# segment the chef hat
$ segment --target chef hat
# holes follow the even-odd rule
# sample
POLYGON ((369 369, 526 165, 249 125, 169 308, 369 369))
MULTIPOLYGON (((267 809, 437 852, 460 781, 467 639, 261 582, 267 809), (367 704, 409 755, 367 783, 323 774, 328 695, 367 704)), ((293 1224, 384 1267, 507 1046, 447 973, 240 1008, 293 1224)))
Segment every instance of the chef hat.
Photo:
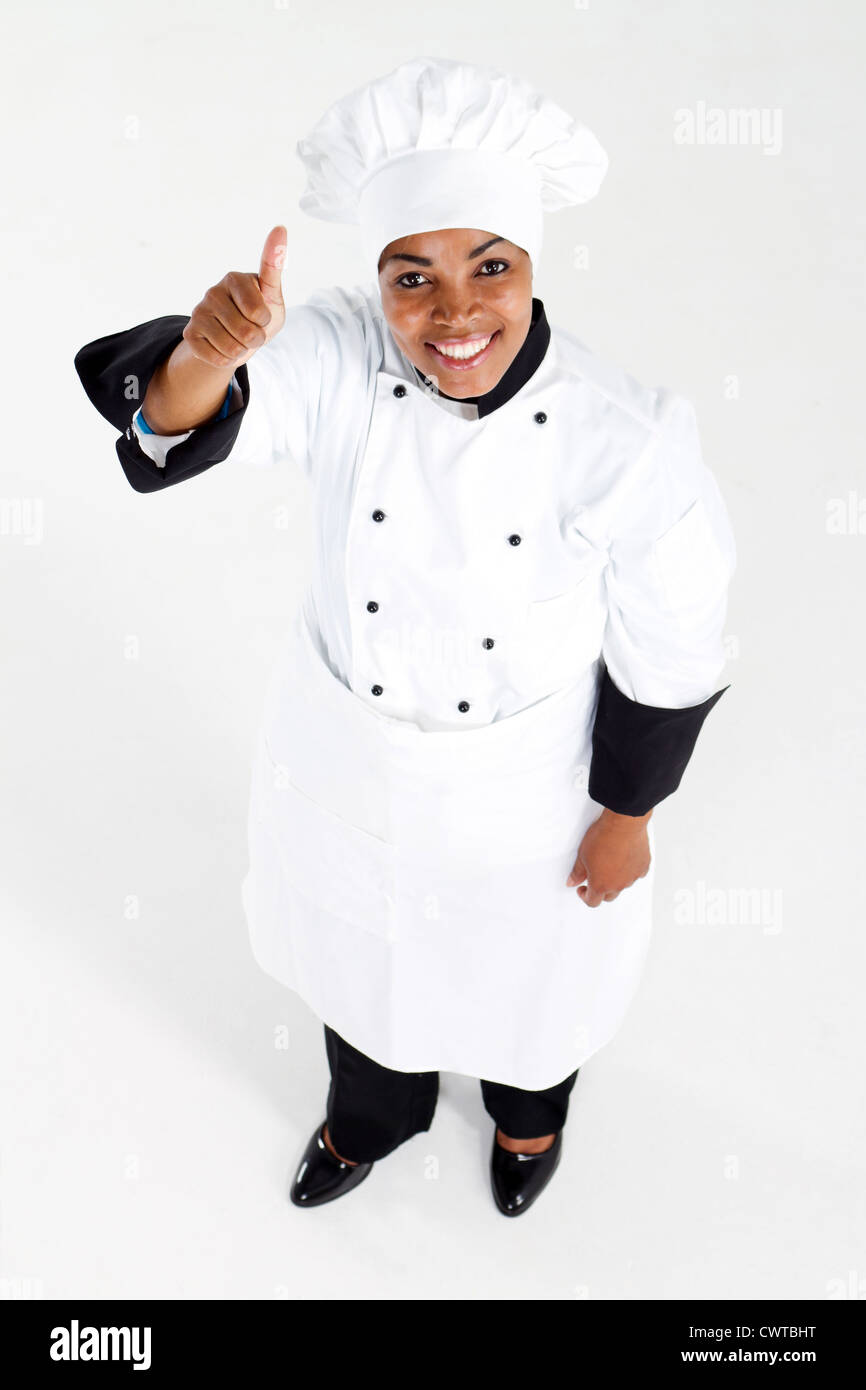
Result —
POLYGON ((375 267, 384 247, 399 237, 443 228, 470 227, 494 232, 526 250, 535 268, 542 241, 543 213, 586 201, 596 194, 608 167, 608 157, 592 132, 524 80, 493 69, 441 58, 418 57, 343 97, 328 109, 306 138, 297 143, 297 152, 307 171, 307 186, 298 205, 307 213, 322 220, 359 224, 366 260, 375 267))

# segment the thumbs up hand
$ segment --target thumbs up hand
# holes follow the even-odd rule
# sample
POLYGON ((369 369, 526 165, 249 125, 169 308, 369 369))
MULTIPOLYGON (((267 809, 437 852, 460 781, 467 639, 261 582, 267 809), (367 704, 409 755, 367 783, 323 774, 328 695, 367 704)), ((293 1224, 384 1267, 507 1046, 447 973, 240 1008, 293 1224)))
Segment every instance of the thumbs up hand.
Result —
POLYGON ((287 229, 279 224, 271 230, 265 242, 258 274, 231 271, 216 285, 209 289, 194 310, 183 332, 183 337, 192 356, 211 366, 234 369, 245 363, 280 331, 285 321, 285 307, 282 294, 281 273, 287 250, 287 229))

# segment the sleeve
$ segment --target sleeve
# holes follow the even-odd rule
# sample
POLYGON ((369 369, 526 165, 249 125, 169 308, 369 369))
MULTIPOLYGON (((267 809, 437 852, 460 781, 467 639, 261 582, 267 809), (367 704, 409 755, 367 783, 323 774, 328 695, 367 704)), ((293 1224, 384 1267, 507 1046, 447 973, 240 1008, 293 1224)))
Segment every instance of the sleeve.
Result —
POLYGON ((115 448, 126 478, 135 491, 151 492, 188 479, 226 458, 234 446, 249 395, 247 365, 238 368, 232 383, 237 385, 240 405, 232 414, 218 415, 195 430, 172 436, 154 435, 141 425, 140 406, 153 373, 181 341, 189 316, 167 315, 100 338, 80 348, 73 361, 89 401, 120 433, 115 448))
POLYGON ((282 331, 235 372, 228 407, 195 429, 169 437, 151 433, 139 410, 153 372, 181 341, 188 318, 171 314, 87 343, 75 356, 74 365, 90 402, 120 433, 115 448, 125 476, 136 492, 153 492, 186 480, 227 459, 265 467, 285 457, 294 459, 307 476, 312 468, 311 446, 325 377, 333 390, 339 364, 340 316, 324 302, 289 306, 282 331))
MULTIPOLYGON (((165 466, 167 454, 173 446, 191 437, 193 430, 171 435, 162 435, 154 432, 147 421, 142 408, 138 409, 132 419, 132 428, 141 450, 161 468, 165 466)), ((242 408, 242 394, 235 375, 233 376, 220 409, 212 418, 224 419, 230 412, 242 408)))
POLYGON ((728 687, 714 689, 725 662, 723 635, 729 581, 736 567, 735 543, 725 505, 714 477, 703 463, 694 409, 688 401, 671 393, 659 393, 661 421, 645 449, 613 526, 605 579, 609 607, 602 647, 603 670, 593 731, 588 793, 598 803, 620 814, 643 815, 678 788, 704 720, 728 687))

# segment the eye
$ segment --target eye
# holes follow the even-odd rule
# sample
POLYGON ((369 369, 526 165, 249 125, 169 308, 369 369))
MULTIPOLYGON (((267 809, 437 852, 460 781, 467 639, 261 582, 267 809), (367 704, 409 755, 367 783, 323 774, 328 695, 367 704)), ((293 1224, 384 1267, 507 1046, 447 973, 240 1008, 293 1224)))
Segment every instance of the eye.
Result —
MULTIPOLYGON (((509 269, 509 263, 503 260, 495 259, 489 259, 481 264, 477 273, 483 278, 491 278, 502 274, 509 269)), ((403 272, 393 284, 398 288, 412 289, 418 287, 418 282, 427 283, 426 278, 419 271, 403 272), (416 283, 406 283, 412 280, 416 283)))

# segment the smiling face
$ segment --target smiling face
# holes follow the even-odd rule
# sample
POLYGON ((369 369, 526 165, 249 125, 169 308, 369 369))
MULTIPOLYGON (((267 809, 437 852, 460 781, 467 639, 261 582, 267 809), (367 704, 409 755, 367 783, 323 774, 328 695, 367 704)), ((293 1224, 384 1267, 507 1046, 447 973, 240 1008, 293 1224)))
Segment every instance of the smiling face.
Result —
POLYGON ((445 394, 459 398, 484 394, 496 385, 525 341, 532 319, 532 266, 526 251, 492 232, 475 229, 448 229, 404 236, 386 245, 379 260, 379 283, 385 317, 397 344, 408 359, 445 394))

